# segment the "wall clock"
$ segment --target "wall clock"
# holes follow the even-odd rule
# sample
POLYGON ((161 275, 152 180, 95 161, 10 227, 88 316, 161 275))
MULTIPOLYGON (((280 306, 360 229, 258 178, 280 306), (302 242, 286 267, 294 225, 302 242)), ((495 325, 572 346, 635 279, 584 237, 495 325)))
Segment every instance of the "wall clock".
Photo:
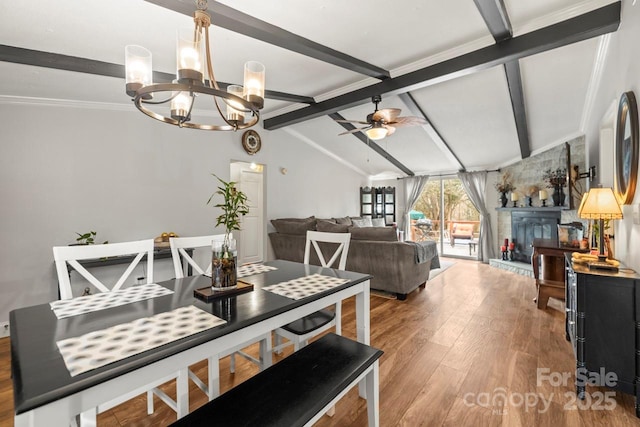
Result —
POLYGON ((257 132, 253 130, 248 130, 242 134, 242 145, 244 149, 248 154, 253 155, 257 153, 261 148, 261 138, 257 132))
POLYGON ((621 204, 631 204, 634 198, 638 169, 639 146, 638 123, 638 112, 634 93, 630 91, 622 94, 618 109, 618 113, 615 149, 616 165, 615 182, 616 193, 621 204))

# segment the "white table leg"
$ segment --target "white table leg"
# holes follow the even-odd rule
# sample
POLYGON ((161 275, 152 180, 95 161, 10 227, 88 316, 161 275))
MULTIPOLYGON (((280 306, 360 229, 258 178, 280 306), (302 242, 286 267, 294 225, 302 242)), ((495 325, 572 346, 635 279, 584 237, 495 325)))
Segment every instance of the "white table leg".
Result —
MULTIPOLYGON (((367 280, 364 284, 364 290, 356 295, 356 324, 357 340, 362 343, 369 345, 370 343, 370 282, 367 280)), ((366 398, 366 378, 359 383, 359 394, 361 398, 366 398)))
POLYGON ((208 396, 209 402, 220 395, 220 384, 219 361, 219 355, 215 354, 208 358, 208 396))
POLYGON ((367 401, 368 423, 369 427, 379 427, 379 362, 375 360, 372 370, 366 375, 367 401))
POLYGON ((178 371, 176 379, 176 396, 177 416, 177 420, 183 417, 189 413, 189 401, 188 384, 189 382, 188 367, 184 367, 178 371))

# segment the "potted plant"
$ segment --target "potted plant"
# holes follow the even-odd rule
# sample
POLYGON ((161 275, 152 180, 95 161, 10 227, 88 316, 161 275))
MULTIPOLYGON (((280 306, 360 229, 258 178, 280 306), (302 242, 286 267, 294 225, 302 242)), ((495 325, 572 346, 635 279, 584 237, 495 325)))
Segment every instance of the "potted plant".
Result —
POLYGON ((505 172, 502 176, 500 181, 496 182, 495 187, 498 192, 502 194, 500 198, 502 207, 506 207, 508 200, 505 194, 509 192, 515 190, 516 188, 511 182, 511 176, 509 172, 505 172))
POLYGON ((212 287, 215 289, 228 289, 237 286, 237 254, 235 241, 232 237, 232 231, 236 230, 240 231, 240 217, 248 213, 249 211, 246 194, 236 189, 236 183, 232 181, 227 182, 223 180, 216 175, 212 174, 221 184, 208 200, 207 204, 211 203, 215 196, 222 196, 223 201, 213 206, 222 210, 222 214, 216 218, 216 227, 222 225, 225 229, 225 233, 223 242, 213 242, 212 249, 213 253, 212 257, 212 287))
POLYGON ((557 168, 556 170, 548 169, 544 172, 543 178, 547 183, 547 188, 553 188, 554 192, 552 196, 555 206, 564 206, 565 200, 565 195, 563 189, 567 184, 567 173, 566 169, 557 168))

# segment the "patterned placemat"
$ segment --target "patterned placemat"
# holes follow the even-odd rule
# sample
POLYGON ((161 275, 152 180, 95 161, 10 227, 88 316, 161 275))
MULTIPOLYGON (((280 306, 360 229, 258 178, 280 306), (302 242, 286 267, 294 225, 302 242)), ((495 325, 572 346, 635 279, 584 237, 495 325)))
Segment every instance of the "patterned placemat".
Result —
POLYGON ((237 277, 239 278, 262 273, 270 271, 277 270, 277 268, 272 266, 268 266, 263 264, 249 264, 238 267, 237 273, 237 277))
POLYGON ((188 306, 176 309, 172 311, 137 320, 80 336, 59 341, 57 345, 67 367, 72 377, 160 346, 182 338, 226 323, 227 322, 194 306, 188 306))
POLYGON ((173 291, 157 284, 153 283, 151 284, 138 285, 132 287, 111 292, 106 292, 65 300, 51 302, 50 305, 56 316, 59 319, 101 310, 174 293, 173 291))
POLYGON ((298 300, 335 287, 348 282, 348 279, 339 278, 317 274, 302 277, 261 288, 279 295, 298 300))

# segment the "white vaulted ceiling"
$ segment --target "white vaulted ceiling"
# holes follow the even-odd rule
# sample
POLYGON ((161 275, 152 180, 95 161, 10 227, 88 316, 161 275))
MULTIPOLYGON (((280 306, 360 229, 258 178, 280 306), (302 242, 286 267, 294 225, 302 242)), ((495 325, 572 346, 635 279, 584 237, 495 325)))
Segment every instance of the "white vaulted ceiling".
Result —
MULTIPOLYGON (((451 173, 461 169, 484 170, 497 168, 577 136, 589 114, 588 95, 598 83, 596 70, 606 33, 517 59, 525 114, 526 140, 519 136, 507 76, 501 61, 411 87, 381 89, 382 101, 379 108, 401 108, 403 116, 424 113, 431 125, 402 128, 376 144, 388 154, 386 159, 355 135, 337 135, 346 130, 328 116, 335 112, 348 119, 363 120, 374 108, 369 95, 357 97, 357 90, 379 84, 381 80, 364 74, 352 67, 342 67, 214 25, 212 32, 213 61, 218 80, 231 83, 242 81, 242 66, 246 60, 258 60, 267 66, 267 90, 308 97, 321 107, 339 96, 353 94, 342 106, 276 126, 366 176, 451 173)), ((300 0, 220 0, 222 4, 311 41, 387 71, 391 82, 409 73, 497 44, 479 9, 498 0, 401 1, 362 0, 315 2, 300 0)), ((0 45, 123 65, 123 51, 126 44, 140 44, 153 52, 154 71, 174 73, 176 28, 191 26, 191 17, 173 10, 188 5, 192 10, 192 0, 166 0, 150 2, 141 0, 70 0, 0 2, 0 45)), ((97 108, 133 108, 124 91, 124 79, 18 63, 0 50, 0 101, 29 100, 33 102, 79 102, 97 108)), ((514 38, 612 4, 614 0, 544 0, 534 1, 503 0, 514 38)), ((276 121, 290 113, 309 108, 307 104, 267 98, 262 116, 268 132, 270 120, 276 121)))

